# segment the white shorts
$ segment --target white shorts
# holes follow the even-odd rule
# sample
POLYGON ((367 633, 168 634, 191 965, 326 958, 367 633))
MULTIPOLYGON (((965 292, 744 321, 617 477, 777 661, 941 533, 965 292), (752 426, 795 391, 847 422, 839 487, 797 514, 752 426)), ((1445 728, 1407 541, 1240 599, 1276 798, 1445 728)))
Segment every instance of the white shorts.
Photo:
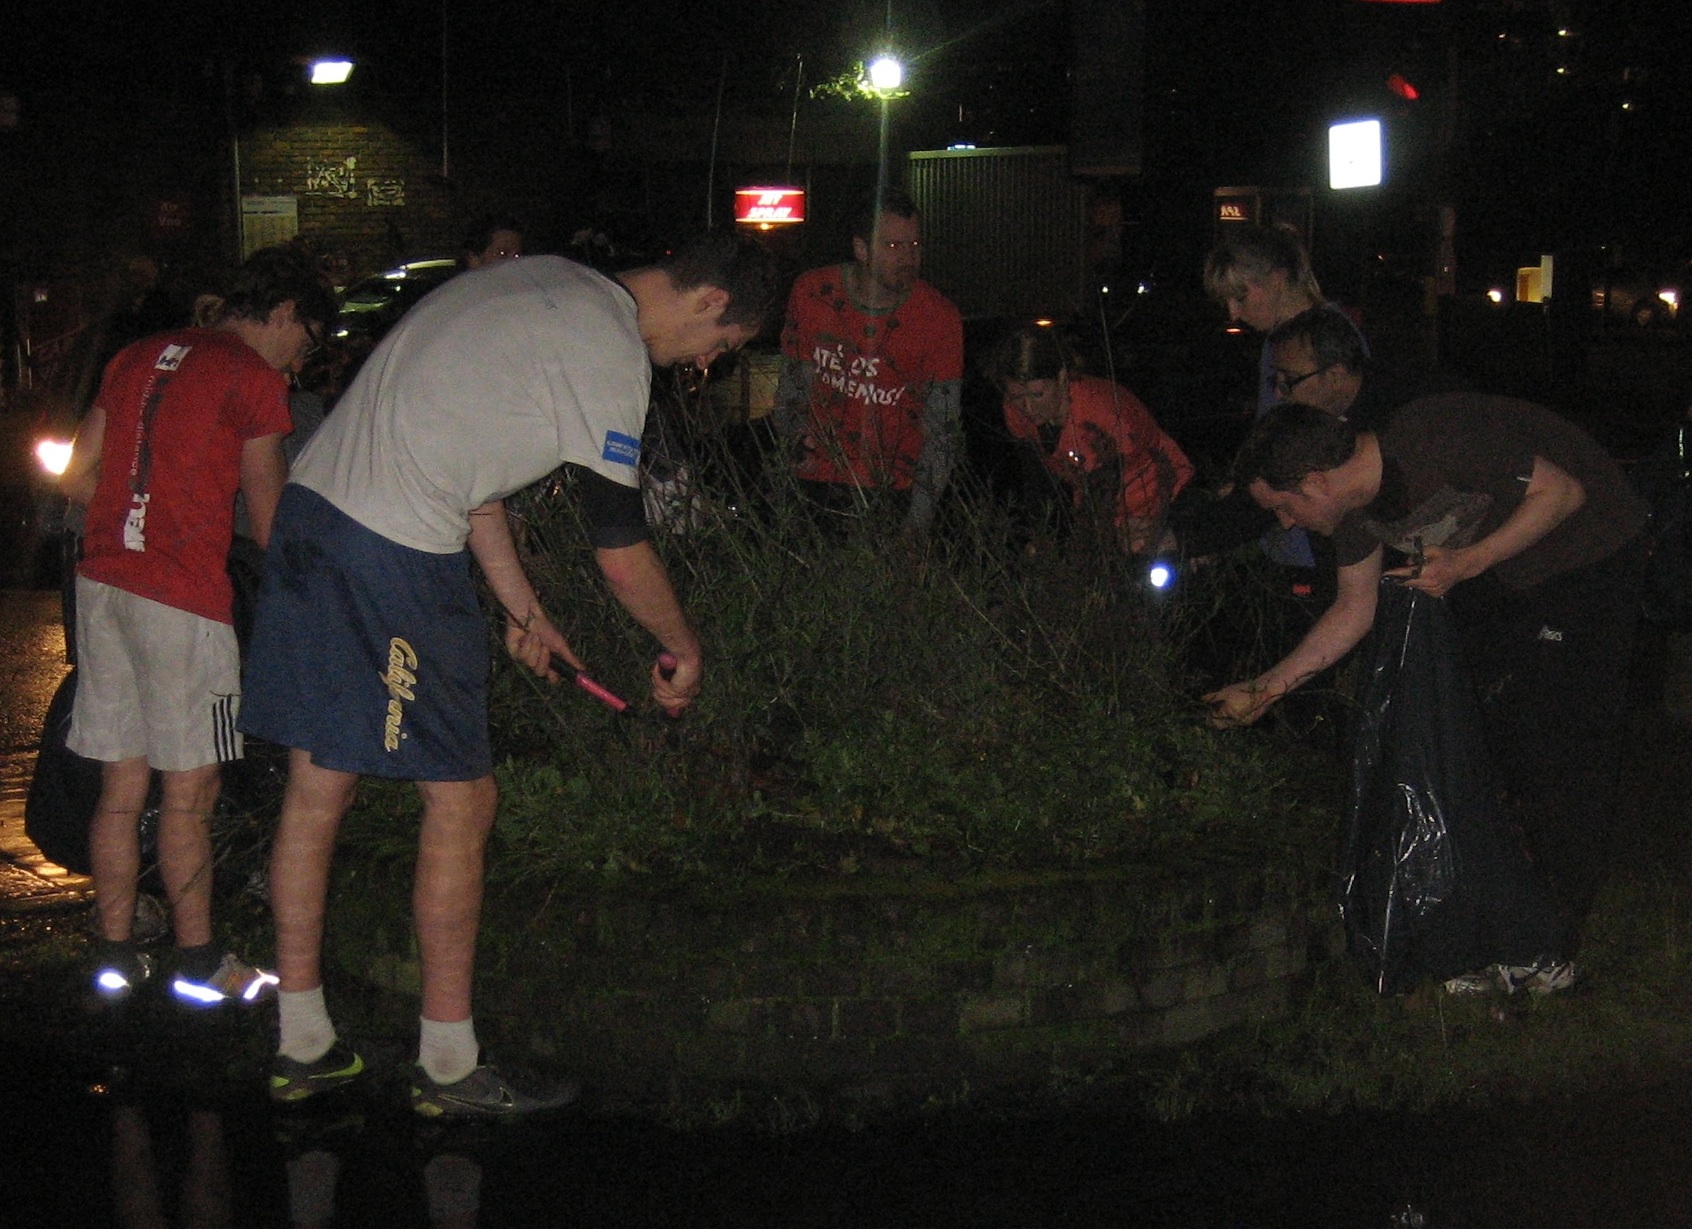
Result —
POLYGON ((77 687, 66 747, 87 759, 114 762, 144 757, 153 769, 183 771, 241 758, 243 745, 236 727, 240 695, 239 651, 233 627, 79 576, 76 581, 77 625, 77 687))

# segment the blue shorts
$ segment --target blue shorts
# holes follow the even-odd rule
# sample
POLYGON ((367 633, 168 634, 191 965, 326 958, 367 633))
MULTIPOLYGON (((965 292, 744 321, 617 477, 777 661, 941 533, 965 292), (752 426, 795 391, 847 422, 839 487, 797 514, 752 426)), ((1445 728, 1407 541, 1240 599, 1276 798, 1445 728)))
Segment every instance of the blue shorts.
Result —
POLYGON ((477 780, 493 771, 488 731, 489 632, 471 576, 468 551, 442 555, 401 546, 356 523, 315 492, 291 483, 284 490, 272 530, 245 675, 239 725, 244 733, 309 753, 314 763, 327 769, 417 781, 477 780))

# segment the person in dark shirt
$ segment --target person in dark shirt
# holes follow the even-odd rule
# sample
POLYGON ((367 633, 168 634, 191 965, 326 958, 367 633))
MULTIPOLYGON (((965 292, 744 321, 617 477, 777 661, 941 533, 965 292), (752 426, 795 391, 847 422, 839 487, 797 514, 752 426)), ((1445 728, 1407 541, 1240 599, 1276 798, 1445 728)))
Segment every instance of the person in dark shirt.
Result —
POLYGON ((1207 695, 1215 726, 1251 725, 1282 698, 1344 657, 1371 630, 1382 575, 1450 603, 1470 677, 1481 703, 1487 746, 1510 807, 1551 887, 1565 926, 1559 947, 1531 969, 1499 972, 1530 989, 1560 989, 1573 982, 1572 960, 1604 866, 1620 763, 1626 680, 1643 572, 1645 509, 1614 461, 1586 434, 1548 410, 1526 402, 1468 392, 1419 398, 1401 406, 1379 430, 1366 431, 1322 408, 1291 403, 1276 408, 1250 433, 1236 464, 1235 479, 1284 525, 1299 525, 1334 540, 1338 596, 1294 649, 1268 670, 1207 695))

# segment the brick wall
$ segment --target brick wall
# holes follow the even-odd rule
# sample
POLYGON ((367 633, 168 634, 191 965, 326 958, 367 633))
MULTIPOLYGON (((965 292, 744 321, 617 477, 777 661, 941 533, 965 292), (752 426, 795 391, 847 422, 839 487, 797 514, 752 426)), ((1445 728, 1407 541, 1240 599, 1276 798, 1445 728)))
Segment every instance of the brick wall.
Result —
POLYGON ((345 255, 350 276, 354 278, 412 260, 455 255, 460 225, 452 189, 439 175, 438 151, 426 150, 379 123, 332 120, 255 129, 241 143, 241 181, 243 196, 294 196, 297 200, 299 232, 326 254, 345 255))
MULTIPOLYGON (((947 885, 834 886, 712 899, 683 892, 660 898, 612 893, 566 899, 525 888, 488 900, 478 998, 482 1031, 582 1075, 603 1104, 637 1113, 684 1113, 701 1105, 807 1104, 819 1115, 909 1109, 933 1100, 1009 1092, 1037 1096, 1061 1081, 1122 1069, 1140 1051, 1189 1044, 1225 1028, 1282 1014, 1293 1000, 1319 926, 1309 891, 1254 871, 1169 884, 1125 872, 976 889, 947 885)), ((357 902, 338 902, 330 929, 346 972, 415 993, 417 972, 406 934, 403 895, 382 904, 367 883, 357 902)))

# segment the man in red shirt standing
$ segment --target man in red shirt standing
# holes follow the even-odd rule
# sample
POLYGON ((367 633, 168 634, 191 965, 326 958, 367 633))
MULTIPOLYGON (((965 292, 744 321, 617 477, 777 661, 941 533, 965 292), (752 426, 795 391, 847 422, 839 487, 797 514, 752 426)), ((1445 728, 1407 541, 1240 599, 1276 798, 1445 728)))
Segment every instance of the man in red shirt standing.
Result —
POLYGON ((281 442, 291 430, 288 378, 322 342, 336 306, 310 258, 289 248, 256 252, 238 273, 211 328, 187 327, 137 341, 115 355, 80 433, 62 484, 72 501, 88 505, 82 558, 77 577, 78 682, 68 748, 103 765, 101 794, 89 832, 100 936, 94 989, 108 1000, 123 1000, 152 973, 152 960, 135 946, 132 933, 140 860, 139 822, 155 768, 163 777, 156 848, 177 944, 172 991, 188 1004, 254 1000, 274 989, 276 979, 213 944, 210 817, 219 792, 221 765, 243 753, 235 723, 240 694, 240 662, 232 621, 232 587, 226 571, 236 492, 244 494, 254 538, 264 546, 287 472, 281 442))
POLYGON ((777 432, 799 444, 793 473, 826 508, 844 509, 866 490, 890 491, 907 506, 907 527, 925 532, 955 465, 963 368, 962 322, 956 306, 920 277, 921 223, 915 203, 903 190, 891 189, 869 198, 853 221, 853 262, 809 271, 797 279, 790 296, 782 340, 783 364, 775 414, 777 432))

